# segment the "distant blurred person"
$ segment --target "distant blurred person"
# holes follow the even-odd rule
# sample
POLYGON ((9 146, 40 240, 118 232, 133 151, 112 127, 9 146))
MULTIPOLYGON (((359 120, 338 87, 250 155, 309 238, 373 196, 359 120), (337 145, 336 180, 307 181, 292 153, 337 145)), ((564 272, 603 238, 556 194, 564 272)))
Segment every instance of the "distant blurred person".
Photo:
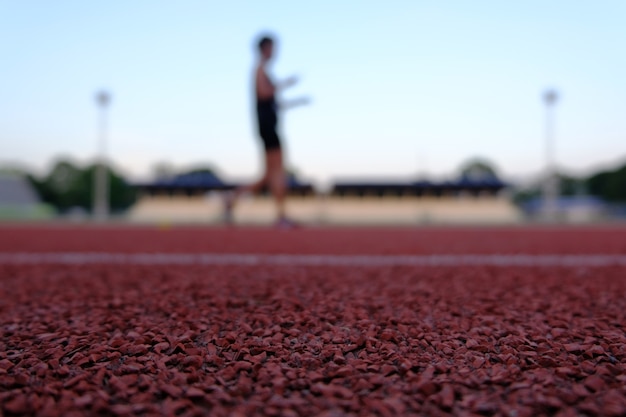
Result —
MULTIPOLYGON (((225 199, 225 221, 231 224, 233 220, 233 211, 236 200, 242 193, 258 193, 263 187, 268 186, 275 200, 277 208, 277 217, 276 226, 280 228, 293 228, 296 224, 286 216, 285 199, 287 185, 284 167, 282 144, 277 131, 279 105, 276 99, 276 92, 295 84, 297 80, 294 76, 281 83, 273 83, 267 73, 266 68, 274 56, 275 42, 273 38, 267 35, 260 38, 258 45, 259 60, 254 73, 257 125, 259 135, 263 143, 265 156, 265 170, 263 176, 257 181, 226 194, 225 199)), ((302 100, 293 104, 302 104, 302 100)))

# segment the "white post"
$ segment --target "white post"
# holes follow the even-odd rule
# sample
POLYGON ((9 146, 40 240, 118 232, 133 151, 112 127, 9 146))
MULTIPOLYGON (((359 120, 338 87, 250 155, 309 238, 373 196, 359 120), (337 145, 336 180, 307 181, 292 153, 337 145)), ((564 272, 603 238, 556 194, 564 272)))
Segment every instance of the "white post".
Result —
POLYGON ((546 165, 547 177, 543 185, 544 212, 547 218, 554 220, 556 216, 557 210, 558 188, 559 188, 555 161, 554 126, 554 107, 558 99, 558 92, 551 88, 544 93, 543 98, 546 105, 546 124, 545 128, 546 152, 546 165))
POLYGON ((107 128, 106 111, 111 99, 109 92, 102 91, 96 94, 96 101, 100 109, 99 115, 98 148, 94 178, 93 207, 93 214, 96 221, 107 221, 109 214, 109 181, 106 163, 106 150, 107 128))

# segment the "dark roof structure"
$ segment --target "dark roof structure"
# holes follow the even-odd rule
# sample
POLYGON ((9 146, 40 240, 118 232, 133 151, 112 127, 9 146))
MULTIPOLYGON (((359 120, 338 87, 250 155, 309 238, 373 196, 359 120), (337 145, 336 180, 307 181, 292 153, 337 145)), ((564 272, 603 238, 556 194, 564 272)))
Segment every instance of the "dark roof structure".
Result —
POLYGON ((438 196, 451 194, 468 193, 471 195, 477 195, 482 193, 495 194, 509 185, 495 178, 478 181, 461 178, 460 180, 454 181, 433 182, 427 181, 405 182, 362 182, 358 181, 342 182, 338 182, 332 187, 331 195, 355 195, 359 196, 372 195, 384 196, 382 195, 414 196, 433 195, 438 196))
MULTIPOLYGON (((464 193, 472 195, 487 194, 496 194, 509 185, 494 177, 487 177, 480 179, 472 179, 463 176, 459 180, 438 182, 423 181, 391 182, 367 181, 337 181, 331 189, 331 195, 340 196, 364 196, 368 195, 389 196, 417 196, 432 195, 437 196, 464 193)), ((173 177, 159 179, 151 182, 135 184, 135 187, 151 194, 162 194, 183 193, 189 195, 194 195, 211 191, 224 191, 234 189, 241 184, 224 182, 215 173, 208 171, 181 174, 173 177)), ((301 182, 295 175, 289 175, 287 181, 289 194, 305 196, 315 194, 315 190, 311 183, 301 182)))
POLYGON ((136 187, 149 190, 179 190, 198 189, 207 191, 212 190, 218 190, 231 188, 233 187, 224 183, 216 174, 206 171, 208 172, 194 172, 182 174, 167 178, 161 178, 152 182, 135 184, 136 187))
MULTIPOLYGON (((181 192, 190 195, 213 191, 225 191, 234 189, 241 185, 237 183, 228 183, 221 180, 216 174, 206 171, 181 174, 173 177, 158 179, 152 182, 138 183, 133 186, 139 189, 153 194, 181 192)), ((300 181, 294 176, 289 176, 287 179, 288 190, 290 194, 303 195, 310 195, 314 193, 314 187, 309 183, 304 183, 300 181)))

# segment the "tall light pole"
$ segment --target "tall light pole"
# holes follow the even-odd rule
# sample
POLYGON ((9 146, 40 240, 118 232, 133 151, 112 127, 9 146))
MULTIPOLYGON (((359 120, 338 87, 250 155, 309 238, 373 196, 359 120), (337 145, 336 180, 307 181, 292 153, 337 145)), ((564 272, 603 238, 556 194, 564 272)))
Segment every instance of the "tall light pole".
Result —
POLYGON ((107 121, 107 110, 111 100, 111 96, 108 92, 103 90, 96 94, 96 102, 99 108, 98 145, 98 153, 94 175, 93 206, 93 214, 96 221, 106 221, 109 215, 109 183, 108 172, 106 161, 107 121))
POLYGON ((546 105, 546 123, 545 127, 546 155, 547 177, 543 185, 543 194, 545 214, 550 218, 554 218, 557 210, 558 186, 558 180, 556 171, 554 137, 554 108, 559 97, 558 92, 554 89, 549 89, 544 92, 543 99, 546 105))

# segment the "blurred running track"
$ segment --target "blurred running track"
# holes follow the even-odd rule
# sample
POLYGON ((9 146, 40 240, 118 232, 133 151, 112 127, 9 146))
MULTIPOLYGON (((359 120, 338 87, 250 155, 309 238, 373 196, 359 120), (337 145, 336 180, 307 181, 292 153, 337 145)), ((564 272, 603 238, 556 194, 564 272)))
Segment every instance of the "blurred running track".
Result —
POLYGON ((169 228, 130 226, 76 226, 6 225, 0 227, 0 253, 31 252, 175 253, 256 254, 298 254, 371 255, 486 254, 604 254, 626 254, 626 226, 578 227, 544 226, 525 227, 373 228, 305 228, 294 230, 276 230, 268 228, 177 227, 169 228))
POLYGON ((527 417, 542 415, 577 416, 626 416, 626 262, 626 227, 416 228, 309 228, 285 231, 260 228, 240 228, 5 225, 0 228, 0 415, 82 416, 101 415, 134 416, 301 416, 487 415, 527 417))

